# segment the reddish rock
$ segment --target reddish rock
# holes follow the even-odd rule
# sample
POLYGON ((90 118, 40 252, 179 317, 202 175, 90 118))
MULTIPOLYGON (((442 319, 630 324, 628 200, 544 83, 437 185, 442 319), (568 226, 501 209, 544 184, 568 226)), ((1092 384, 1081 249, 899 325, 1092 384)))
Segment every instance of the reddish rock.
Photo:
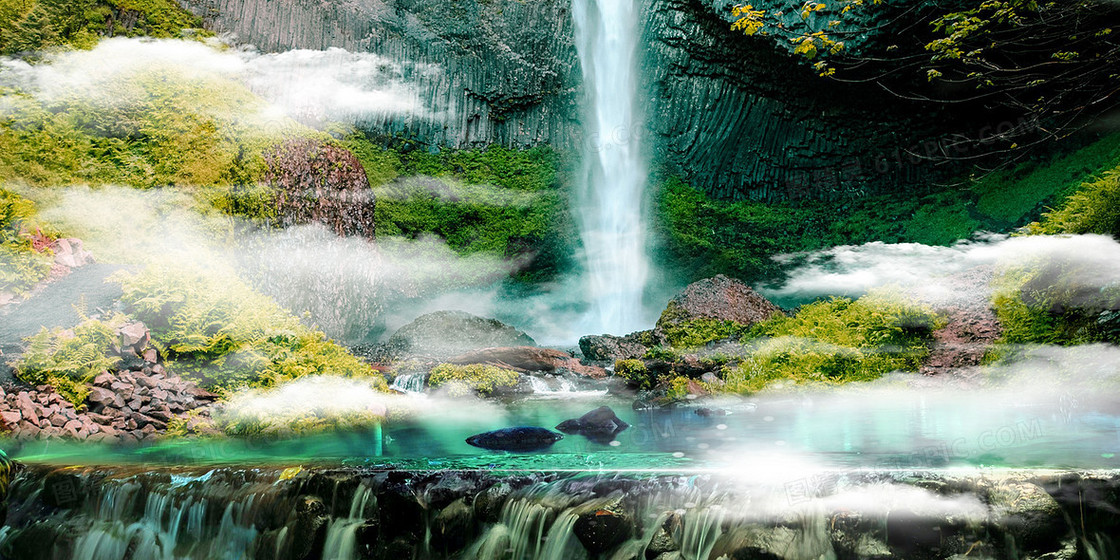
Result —
POLYGON ((92 404, 104 407, 120 408, 124 406, 124 399, 113 391, 102 387, 92 387, 89 395, 86 399, 92 404))
POLYGON ((107 388, 111 385, 114 379, 113 375, 108 372, 103 372, 95 377, 93 381, 93 385, 100 387, 107 388))
POLYGON ((37 405, 33 403, 31 396, 25 391, 17 394, 17 405, 21 413, 23 418, 37 428, 40 426, 39 418, 40 414, 36 409, 37 405))
POLYGON ((781 309, 757 293, 743 282, 721 275, 689 284, 683 292, 671 301, 657 322, 659 328, 674 324, 701 319, 711 319, 734 322, 749 326, 766 320, 775 315, 782 314, 781 309))
POLYGON ((68 421, 63 415, 59 414, 54 415, 49 417, 49 423, 54 426, 58 427, 62 427, 66 425, 68 421))
POLYGON ((282 226, 313 223, 322 224, 341 236, 355 236, 373 239, 375 199, 362 164, 352 153, 341 147, 311 139, 296 139, 279 146, 264 154, 268 168, 264 180, 277 192, 276 207, 282 226))
POLYGON ((459 355, 448 359, 447 363, 464 365, 473 364, 486 364, 526 372, 551 372, 557 368, 558 363, 571 359, 567 353, 552 349, 527 346, 495 347, 478 350, 459 355))
POLYGON ((22 414, 18 411, 14 410, 9 410, 5 411, 0 411, 0 418, 7 427, 14 427, 19 423, 22 418, 22 414))
POLYGON ((150 364, 154 364, 158 362, 158 351, 154 348, 146 348, 143 352, 141 357, 145 360, 144 361, 150 364))
POLYGON ((183 393, 192 397, 197 400, 204 401, 211 401, 219 399, 219 395, 207 391, 199 387, 192 385, 183 390, 183 393))

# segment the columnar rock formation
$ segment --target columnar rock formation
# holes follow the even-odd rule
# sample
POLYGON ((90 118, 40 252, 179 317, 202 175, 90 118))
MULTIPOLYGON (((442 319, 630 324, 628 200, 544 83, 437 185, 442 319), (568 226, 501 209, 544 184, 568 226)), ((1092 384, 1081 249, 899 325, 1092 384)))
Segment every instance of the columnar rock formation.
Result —
POLYGON ((627 141, 635 135, 652 135, 647 143, 694 185, 719 198, 789 199, 854 197, 874 189, 919 180, 923 169, 894 152, 936 134, 936 117, 872 87, 851 87, 817 78, 811 68, 776 48, 766 39, 746 37, 730 28, 730 4, 724 0, 654 0, 643 13, 646 84, 642 88, 648 122, 611 133, 613 138, 583 138, 580 123, 581 80, 568 0, 469 0, 452 4, 414 0, 377 0, 358 2, 296 0, 280 3, 267 0, 179 0, 214 30, 231 33, 264 51, 339 48, 377 53, 398 66, 401 79, 415 85, 427 114, 384 116, 363 124, 376 132, 400 135, 433 146, 476 147, 494 143, 521 147, 546 143, 572 149, 583 143, 627 141))

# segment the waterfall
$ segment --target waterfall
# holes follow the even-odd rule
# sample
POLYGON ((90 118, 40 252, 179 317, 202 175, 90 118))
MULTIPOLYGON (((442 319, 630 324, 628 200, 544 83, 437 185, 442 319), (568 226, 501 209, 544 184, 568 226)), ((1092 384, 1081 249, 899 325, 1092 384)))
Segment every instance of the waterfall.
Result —
POLYGON ((405 393, 423 393, 425 384, 425 374, 421 373, 413 374, 400 374, 395 377, 391 386, 392 389, 405 393))
POLYGON ((322 556, 323 560, 354 560, 358 559, 357 540, 357 531, 367 521, 366 512, 372 499, 374 511, 376 507, 376 497, 370 487, 361 484, 352 499, 348 517, 344 519, 335 519, 331 521, 325 540, 324 550, 322 556))
POLYGON ((572 6, 576 46, 581 64, 586 92, 584 167, 577 203, 582 239, 586 255, 586 276, 590 310, 586 319, 585 332, 623 334, 647 327, 642 298, 650 270, 646 249, 644 208, 647 171, 640 140, 644 123, 636 106, 637 74, 638 10, 635 0, 574 0, 572 6))

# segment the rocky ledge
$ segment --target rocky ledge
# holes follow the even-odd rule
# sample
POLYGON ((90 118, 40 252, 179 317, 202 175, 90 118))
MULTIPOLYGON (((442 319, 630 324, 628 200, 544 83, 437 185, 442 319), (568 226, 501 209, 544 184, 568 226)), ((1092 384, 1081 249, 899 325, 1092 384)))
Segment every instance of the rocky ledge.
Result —
POLYGON ((77 407, 48 385, 29 387, 12 383, 0 390, 0 429, 19 440, 60 438, 115 443, 131 443, 156 437, 166 431, 168 424, 179 417, 186 423, 207 414, 207 408, 218 396, 176 375, 171 375, 163 368, 158 351, 148 346, 150 339, 148 331, 142 323, 133 323, 120 328, 122 364, 117 372, 104 371, 93 380, 88 397, 77 407))

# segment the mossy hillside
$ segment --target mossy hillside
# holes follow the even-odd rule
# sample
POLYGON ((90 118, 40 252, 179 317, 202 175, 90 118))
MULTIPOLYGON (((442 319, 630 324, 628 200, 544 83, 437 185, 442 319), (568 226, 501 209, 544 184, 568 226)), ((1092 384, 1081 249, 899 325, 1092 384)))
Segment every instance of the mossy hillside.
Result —
POLYGON ((1006 344, 1037 344, 1070 345, 1104 342, 1120 343, 1120 284, 1098 286, 1092 279, 1098 276, 1093 263, 1080 262, 1073 257, 1023 263, 1003 269, 997 278, 993 306, 1004 330, 1000 342, 1006 344))
POLYGON ((385 386, 384 380, 367 365, 317 331, 307 327, 269 298, 254 291, 232 273, 221 269, 197 270, 153 265, 141 272, 117 274, 114 279, 123 285, 123 300, 128 311, 151 328, 153 345, 160 349, 171 369, 192 378, 211 390, 224 394, 246 387, 269 387, 308 375, 327 374, 367 379, 379 386, 385 386))
POLYGON ((101 372, 113 369, 121 359, 112 352, 117 343, 116 332, 128 322, 123 314, 116 314, 103 320, 87 319, 72 329, 43 329, 28 339, 25 351, 18 361, 12 364, 19 379, 33 385, 49 385, 75 406, 81 405, 89 394, 91 381, 101 372))
POLYGON ((428 380, 428 385, 434 388, 445 387, 452 396, 461 396, 475 392, 484 395, 488 395, 499 389, 517 386, 520 376, 517 372, 502 368, 480 364, 463 365, 441 364, 431 370, 428 380))
MULTIPOLYGON (((777 316, 748 328, 737 324, 735 334, 740 343, 728 354, 710 354, 697 358, 695 364, 686 369, 718 371, 723 383, 693 381, 692 387, 714 393, 751 394, 769 387, 809 384, 831 385, 874 380, 893 371, 916 372, 928 354, 932 333, 945 323, 929 306, 913 301, 894 290, 875 290, 859 299, 833 298, 804 305, 791 316, 777 316)), ((690 379, 673 372, 676 364, 683 364, 690 348, 652 347, 643 359, 669 364, 655 371, 640 360, 625 360, 615 363, 615 373, 625 378, 633 385, 644 389, 659 388, 667 391, 666 398, 687 393, 690 379)), ((693 333, 682 332, 684 339, 710 339, 711 324, 693 333)))
POLYGON ((398 237, 413 239, 429 236, 439 237, 459 254, 486 252, 509 258, 527 258, 515 278, 530 282, 549 279, 572 266, 571 255, 578 241, 568 204, 570 181, 562 171, 567 164, 562 155, 545 146, 520 150, 493 145, 483 149, 454 150, 444 149, 432 154, 423 146, 393 140, 376 143, 362 134, 347 134, 343 144, 362 161, 376 196, 376 230, 378 237, 398 237))
POLYGON ((174 0, 0 0, 0 54, 6 55, 52 48, 90 48, 102 37, 124 36, 128 37, 145 36, 161 38, 181 37, 188 29, 196 35, 207 35, 201 28, 201 20, 184 10, 174 0))
POLYGON ((1037 228, 1040 232, 1103 232, 1111 227, 1116 189, 1110 170, 1120 165, 1120 133, 1104 136, 1079 148, 1038 161, 1024 163, 1013 169, 960 180, 956 185, 933 187, 925 194, 889 194, 842 202, 759 203, 746 201, 730 203, 710 199, 678 178, 668 178, 658 192, 656 226, 662 246, 658 255, 664 265, 688 281, 723 273, 755 282, 779 278, 783 265, 771 259, 774 255, 819 250, 838 245, 872 242, 947 245, 981 231, 1009 232, 1039 219, 1048 206, 1066 205, 1070 210, 1049 212, 1037 228), (1095 185, 1093 189, 1081 189, 1082 184, 1095 185))
POLYGON ((874 292, 856 300, 837 298, 805 305, 792 317, 777 317, 757 326, 755 331, 759 344, 740 364, 725 371, 725 392, 752 393, 774 384, 835 384, 873 380, 893 371, 917 371, 929 351, 928 346, 932 332, 942 325, 942 320, 927 306, 913 302, 898 294, 887 292, 874 292))
POLYGON ((92 93, 82 91, 41 100, 19 91, 4 92, 9 109, 0 121, 0 181, 20 181, 37 187, 82 184, 114 184, 145 188, 169 186, 197 186, 217 188, 258 183, 265 168, 263 150, 287 138, 317 134, 287 119, 263 124, 242 116, 259 114, 265 107, 264 102, 235 81, 223 78, 187 77, 171 68, 147 71, 100 84, 101 90, 92 93))
POLYGON ((52 263, 51 256, 44 251, 37 250, 33 238, 42 233, 35 221, 35 206, 28 200, 16 194, 0 188, 0 293, 22 294, 44 279, 50 270, 52 263))

